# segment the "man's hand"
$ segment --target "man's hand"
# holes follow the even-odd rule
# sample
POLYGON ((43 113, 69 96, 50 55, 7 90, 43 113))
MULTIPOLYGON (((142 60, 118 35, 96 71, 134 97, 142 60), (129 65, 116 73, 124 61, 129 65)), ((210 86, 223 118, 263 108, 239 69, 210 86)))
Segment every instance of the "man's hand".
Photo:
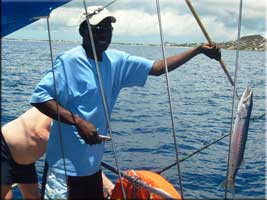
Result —
POLYGON ((81 138, 88 144, 93 145, 93 144, 97 144, 101 143, 103 139, 100 137, 95 126, 91 123, 82 119, 83 118, 78 118, 76 115, 75 119, 76 123, 75 125, 81 138))
POLYGON ((215 43, 210 44, 212 45, 208 44, 204 44, 198 47, 199 48, 199 52, 204 54, 210 58, 212 59, 216 59, 218 62, 221 58, 221 54, 220 47, 219 49, 215 43))

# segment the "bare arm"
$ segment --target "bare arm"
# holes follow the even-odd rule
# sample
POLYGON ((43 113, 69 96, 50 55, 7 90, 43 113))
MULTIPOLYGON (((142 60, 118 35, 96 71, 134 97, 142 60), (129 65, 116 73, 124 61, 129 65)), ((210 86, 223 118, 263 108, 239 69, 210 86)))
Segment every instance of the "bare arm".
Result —
POLYGON ((33 107, 34 106, 40 111, 50 117, 56 120, 58 119, 58 114, 61 122, 66 123, 71 125, 75 125, 76 122, 80 120, 80 118, 76 116, 74 116, 75 118, 72 117, 72 113, 58 104, 55 100, 49 100, 49 101, 41 103, 32 103, 33 107), (58 110, 57 112, 57 108, 58 106, 58 110), (56 113, 59 112, 59 114, 56 113))
MULTIPOLYGON (((210 45, 206 44, 200 46, 186 51, 180 54, 169 57, 165 60, 167 60, 168 71, 171 71, 177 68, 185 63, 195 56, 201 53, 202 53, 211 58, 212 59, 220 60, 221 55, 219 47, 218 49, 215 44, 210 45)), ((155 62, 154 63, 151 70, 149 74, 152 75, 157 76, 161 75, 165 73, 165 67, 164 60, 160 60, 155 62)))
POLYGON ((90 144, 94 144, 101 143, 102 141, 98 134, 95 126, 91 123, 72 113, 68 110, 61 106, 54 100, 51 100, 46 102, 40 103, 32 103, 33 107, 34 106, 40 111, 50 117, 56 120, 59 118, 60 121, 67 124, 74 125, 75 125, 81 138, 85 140, 86 143, 90 144))

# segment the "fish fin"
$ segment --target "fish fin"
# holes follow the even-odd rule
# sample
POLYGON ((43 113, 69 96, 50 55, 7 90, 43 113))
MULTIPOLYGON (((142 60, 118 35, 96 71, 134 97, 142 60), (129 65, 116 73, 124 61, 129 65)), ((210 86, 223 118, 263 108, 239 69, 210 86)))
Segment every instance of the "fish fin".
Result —
POLYGON ((226 187, 226 182, 227 184, 227 189, 234 197, 235 191, 234 181, 233 180, 229 180, 227 181, 225 180, 220 184, 218 189, 225 189, 226 187))
POLYGON ((226 180, 225 180, 221 182, 217 189, 218 190, 224 189, 226 185, 226 180))

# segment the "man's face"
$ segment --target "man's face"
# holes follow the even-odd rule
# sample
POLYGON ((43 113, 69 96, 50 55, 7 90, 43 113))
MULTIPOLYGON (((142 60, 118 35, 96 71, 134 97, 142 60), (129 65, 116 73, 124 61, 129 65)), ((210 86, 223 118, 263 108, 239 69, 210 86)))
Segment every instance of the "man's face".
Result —
POLYGON ((101 52, 106 50, 110 44, 111 43, 112 33, 113 28, 111 23, 109 19, 107 18, 103 20, 98 24, 93 26, 92 24, 91 28, 92 26, 92 31, 94 39, 95 45, 97 51, 101 51, 101 52))

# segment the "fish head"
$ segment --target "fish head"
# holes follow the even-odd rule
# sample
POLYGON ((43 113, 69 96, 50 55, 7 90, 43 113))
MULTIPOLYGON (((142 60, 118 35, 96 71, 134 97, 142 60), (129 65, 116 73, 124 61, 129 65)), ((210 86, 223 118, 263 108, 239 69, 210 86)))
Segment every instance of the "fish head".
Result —
POLYGON ((247 110, 251 109, 252 105, 253 101, 252 103, 253 99, 253 92, 251 88, 248 88, 247 91, 246 97, 244 98, 243 103, 245 106, 247 110))
POLYGON ((248 117, 248 113, 250 115, 252 107, 252 102, 253 104, 252 99, 253 93, 251 88, 247 87, 243 93, 238 106, 238 110, 237 114, 240 119, 244 119, 244 118, 248 117))

